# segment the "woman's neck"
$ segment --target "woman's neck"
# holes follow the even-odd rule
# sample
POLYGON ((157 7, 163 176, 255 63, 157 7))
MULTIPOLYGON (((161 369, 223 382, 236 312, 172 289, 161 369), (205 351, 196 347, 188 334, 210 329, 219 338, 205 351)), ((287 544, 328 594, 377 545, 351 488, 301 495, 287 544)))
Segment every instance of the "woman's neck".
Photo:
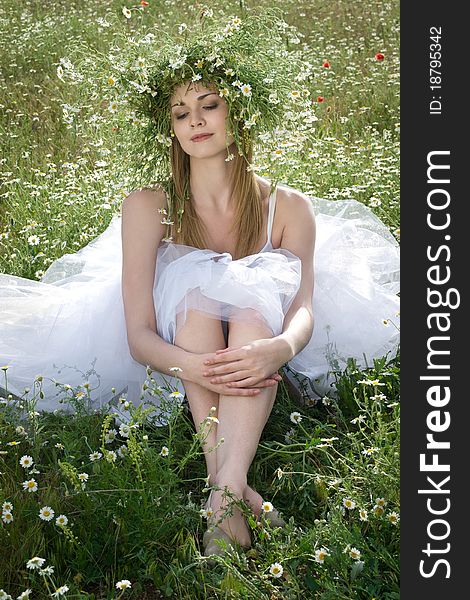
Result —
POLYGON ((190 163, 190 187, 193 201, 196 208, 202 210, 208 209, 223 212, 227 212, 233 209, 231 194, 232 196, 231 178, 233 167, 233 161, 225 161, 226 155, 219 155, 209 159, 197 159, 191 156, 190 163))

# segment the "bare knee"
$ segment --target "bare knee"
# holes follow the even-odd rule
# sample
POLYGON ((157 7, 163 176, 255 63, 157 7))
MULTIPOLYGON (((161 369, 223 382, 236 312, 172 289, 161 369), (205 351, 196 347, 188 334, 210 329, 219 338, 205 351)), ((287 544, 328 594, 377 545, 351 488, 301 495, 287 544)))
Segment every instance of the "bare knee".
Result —
POLYGON ((273 332, 260 312, 254 309, 248 308, 241 309, 237 308, 232 311, 231 318, 228 326, 229 336, 229 344, 234 343, 232 338, 236 338, 239 342, 241 338, 247 338, 242 341, 247 342, 262 338, 270 338, 274 336, 273 332))
POLYGON ((200 311, 193 309, 177 314, 176 324, 175 345, 189 351, 202 353, 207 352, 212 352, 226 347, 221 321, 218 319, 200 311))

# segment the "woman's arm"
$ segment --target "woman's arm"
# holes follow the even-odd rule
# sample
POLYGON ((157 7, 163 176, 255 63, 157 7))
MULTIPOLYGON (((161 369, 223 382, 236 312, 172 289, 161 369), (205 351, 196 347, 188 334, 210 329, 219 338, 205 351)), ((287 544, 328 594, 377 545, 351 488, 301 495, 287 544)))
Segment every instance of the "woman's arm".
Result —
MULTIPOLYGON (((203 361, 212 354, 194 354, 167 342, 157 334, 157 329, 153 293, 157 253, 158 247, 165 233, 165 226, 161 224, 162 216, 159 210, 166 208, 166 199, 163 190, 149 190, 145 189, 133 192, 124 200, 122 208, 122 240, 123 254, 122 287, 128 343, 131 355, 138 362, 166 375, 173 375, 169 368, 176 367, 182 368, 181 379, 198 383, 218 393, 237 395, 253 395, 259 393, 258 389, 247 389, 232 391, 224 384, 213 385, 202 377, 203 361)), ((268 381, 265 385, 274 385, 275 381, 268 381)))
POLYGON ((281 242, 281 247, 288 250, 301 259, 301 283, 297 294, 284 319, 282 334, 272 338, 257 340, 240 348, 228 348, 217 352, 206 362, 205 377, 212 383, 226 383, 229 387, 236 388, 245 385, 255 385, 266 372, 273 373, 300 352, 310 340, 313 329, 313 318, 312 301, 314 278, 315 219, 311 200, 300 192, 291 189, 282 191, 283 197, 280 203, 278 190, 278 208, 282 213, 282 220, 284 224, 281 242), (248 379, 246 372, 250 372, 248 379))

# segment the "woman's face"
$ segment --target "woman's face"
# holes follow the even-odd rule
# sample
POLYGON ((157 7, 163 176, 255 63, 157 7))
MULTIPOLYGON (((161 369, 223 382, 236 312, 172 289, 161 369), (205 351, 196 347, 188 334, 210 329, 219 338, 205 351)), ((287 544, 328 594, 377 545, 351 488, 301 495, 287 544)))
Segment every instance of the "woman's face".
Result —
POLYGON ((227 154, 226 148, 233 143, 233 135, 227 134, 226 123, 228 112, 228 107, 226 102, 218 93, 215 87, 208 88, 196 83, 186 83, 175 88, 171 101, 172 124, 174 132, 182 148, 188 155, 198 158, 208 158, 221 153, 227 154))

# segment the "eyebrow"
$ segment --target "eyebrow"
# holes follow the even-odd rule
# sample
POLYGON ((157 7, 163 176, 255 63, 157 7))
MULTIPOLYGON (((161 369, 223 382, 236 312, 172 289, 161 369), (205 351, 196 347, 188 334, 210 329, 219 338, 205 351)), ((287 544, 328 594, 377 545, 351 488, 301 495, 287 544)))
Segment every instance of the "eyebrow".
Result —
MULTIPOLYGON (((197 100, 201 100, 210 95, 218 93, 216 92, 209 92, 198 97, 197 100)), ((171 108, 175 107, 176 106, 185 106, 185 104, 181 99, 181 101, 177 103, 172 105, 171 108)))

